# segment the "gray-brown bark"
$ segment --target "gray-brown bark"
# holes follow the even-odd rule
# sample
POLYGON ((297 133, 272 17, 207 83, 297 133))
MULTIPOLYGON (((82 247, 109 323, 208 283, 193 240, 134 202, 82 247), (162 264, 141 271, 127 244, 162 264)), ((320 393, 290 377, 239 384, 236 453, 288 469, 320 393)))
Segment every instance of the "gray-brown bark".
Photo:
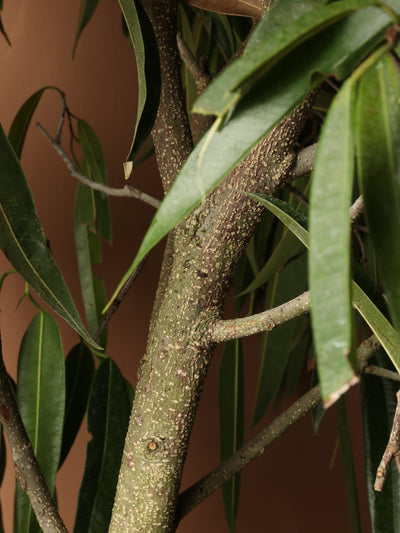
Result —
MULTIPOLYGON (((285 183, 295 158, 293 147, 311 104, 311 99, 274 129, 271 134, 257 145, 247 157, 204 202, 200 207, 174 230, 169 239, 152 321, 146 353, 140 365, 134 403, 123 456, 110 531, 142 532, 174 531, 177 496, 189 438, 198 401, 214 347, 211 338, 214 323, 221 315, 226 295, 238 262, 255 230, 263 211, 261 206, 238 191, 264 192, 270 194, 285 183)), ((191 143, 185 120, 176 101, 166 106, 166 100, 179 98, 180 90, 176 87, 164 87, 162 101, 153 136, 161 175, 167 190, 180 167, 191 143), (181 142, 183 146, 181 152, 177 152, 181 142)), ((168 20, 165 28, 159 15, 162 1, 145 4, 151 19, 157 26, 158 35, 175 30, 168 20)), ((163 79, 164 84, 179 83, 170 70, 168 77, 163 79)), ((167 39, 171 46, 175 46, 175 37, 167 39)))

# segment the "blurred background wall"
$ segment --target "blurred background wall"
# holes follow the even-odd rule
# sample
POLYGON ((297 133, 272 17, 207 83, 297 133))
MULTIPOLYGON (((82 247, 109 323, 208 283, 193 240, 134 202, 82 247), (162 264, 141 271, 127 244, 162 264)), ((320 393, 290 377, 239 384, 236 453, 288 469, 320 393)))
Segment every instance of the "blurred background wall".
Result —
MULTIPOLYGON (((2 18, 12 46, 0 37, 0 121, 7 132, 18 109, 29 96, 43 86, 54 85, 65 91, 70 111, 92 124, 103 145, 111 186, 120 187, 124 184, 122 165, 130 146, 136 113, 137 78, 134 54, 121 30, 121 19, 118 2, 114 0, 102 0, 94 17, 82 35, 73 61, 72 50, 79 17, 80 1, 28 0, 4 0, 2 18)), ((336 445, 335 412, 332 408, 323 421, 319 435, 314 437, 310 416, 300 422, 243 472, 242 494, 237 525, 237 532, 270 531, 275 533, 350 532, 339 453, 329 469, 336 445)), ((23 152, 22 163, 35 199, 39 215, 52 250, 76 302, 83 315, 74 246, 73 227, 73 205, 75 184, 56 152, 32 124, 23 152)), ((128 379, 135 383, 138 363, 145 350, 148 323, 157 282, 162 251, 159 245, 110 324, 108 351, 128 379)), ((107 295, 111 295, 123 273, 130 264, 153 214, 153 209, 134 200, 111 198, 113 221, 113 246, 103 245, 103 264, 97 268, 97 273, 106 279, 107 295)), ((218 464, 218 400, 217 383, 220 352, 216 353, 210 370, 192 437, 183 483, 185 488, 218 464)), ((15 275, 8 278, 0 295, 0 323, 6 367, 15 379, 19 344, 36 309, 26 299, 16 308, 24 288, 23 282, 15 275)), ((72 531, 79 487, 84 465, 86 444, 89 437, 83 424, 76 443, 58 475, 57 488, 60 511, 68 529, 72 531)), ((217 533, 229 532, 224 519, 221 494, 219 490, 185 519, 178 530, 184 533, 217 533)), ((365 531, 369 531, 368 515, 362 469, 363 455, 358 394, 356 387, 350 394, 349 410, 365 531)), ((34 117, 33 124, 38 121, 54 136, 60 115, 61 103, 58 94, 53 91, 46 93, 34 117)), ((138 168, 133 177, 134 185, 159 198, 161 193, 155 162, 150 160, 138 168)), ((247 342, 246 367, 247 421, 250 417, 258 356, 258 338, 247 342)), ((12 532, 14 477, 9 456, 6 476, 0 492, 6 533, 12 532)), ((59 319, 65 353, 77 342, 76 334, 59 319)), ((262 427, 294 399, 278 402, 257 429, 262 427)), ((0 275, 11 266, 0 252, 0 275)), ((305 376, 304 389, 310 377, 305 376)))

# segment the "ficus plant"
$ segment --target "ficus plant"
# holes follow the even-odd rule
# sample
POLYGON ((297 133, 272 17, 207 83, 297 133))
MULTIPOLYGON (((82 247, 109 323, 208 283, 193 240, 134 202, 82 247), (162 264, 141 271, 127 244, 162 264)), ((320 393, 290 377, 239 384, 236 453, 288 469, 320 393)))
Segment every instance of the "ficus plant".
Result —
MULTIPOLYGON (((397 242, 400 228, 400 60, 398 54, 400 1, 345 0, 251 0, 195 0, 185 3, 160 0, 119 0, 124 31, 134 50, 138 70, 139 94, 134 137, 124 167, 126 178, 148 158, 155 156, 164 193, 162 202, 131 186, 110 188, 102 147, 93 128, 67 105, 68 97, 59 87, 41 87, 22 104, 8 132, 0 128, 0 247, 14 269, 1 275, 0 288, 10 275, 21 275, 27 285, 24 294, 38 310, 21 341, 16 384, 0 359, 1 473, 5 463, 3 432, 9 441, 17 481, 14 532, 66 532, 55 502, 55 478, 70 450, 85 415, 90 436, 73 532, 175 532, 184 516, 221 486, 228 529, 234 531, 240 496, 240 471, 305 414, 312 413, 315 432, 326 409, 335 409, 348 498, 350 531, 362 531, 346 406, 346 391, 361 381, 366 480, 372 532, 398 532, 400 520, 399 471, 400 411, 395 408, 400 366, 400 249, 397 242), (44 94, 55 90, 60 97, 61 113, 55 133, 37 125, 77 181, 73 218, 78 268, 85 316, 80 316, 47 242, 20 159, 31 118, 44 94), (148 334, 148 343, 134 386, 125 379, 107 349, 107 327, 152 250, 166 236, 165 254, 148 334), (101 262, 101 243, 112 239, 109 195, 137 199, 157 210, 131 265, 108 301, 103 280, 93 273, 93 266, 101 262), (215 348, 225 342, 219 379, 221 464, 185 491, 179 491, 187 449, 201 392, 215 348), (261 335, 258 378, 251 427, 259 423, 276 397, 296 391, 306 366, 314 368, 309 390, 253 438, 248 438, 244 423, 244 336, 261 335), (77 344, 64 355, 57 322, 42 305, 43 301, 77 332, 77 344), (222 315, 229 290, 234 291, 235 309, 230 319, 222 315)), ((98 0, 83 0, 73 54, 79 54, 79 38, 96 11, 98 0)), ((0 20, 0 31, 8 42, 6 29, 0 20)))

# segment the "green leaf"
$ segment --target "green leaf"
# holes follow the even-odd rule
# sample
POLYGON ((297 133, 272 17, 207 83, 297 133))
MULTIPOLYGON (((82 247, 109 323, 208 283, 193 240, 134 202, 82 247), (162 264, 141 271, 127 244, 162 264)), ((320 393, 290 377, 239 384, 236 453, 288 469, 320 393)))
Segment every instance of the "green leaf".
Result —
POLYGON ((361 528, 360 511, 358 501, 358 496, 353 457, 351 439, 346 406, 346 401, 343 395, 338 401, 336 405, 336 409, 338 430, 340 449, 343 467, 346 491, 349 512, 350 524, 351 533, 361 533, 361 528))
MULTIPOLYGON (((94 275, 92 269, 94 264, 101 262, 101 246, 100 235, 111 243, 111 216, 108 198, 102 193, 78 183, 76 191, 74 211, 74 218, 75 240, 82 294, 89 331, 93 336, 98 329, 103 320, 102 311, 106 302, 105 295, 105 289, 103 281, 94 275)), ((78 120, 78 140, 83 152, 82 171, 95 181, 107 184, 107 173, 105 161, 101 145, 93 129, 84 120, 78 120)), ((107 339, 107 331, 105 328, 98 343, 105 347, 107 339)))
POLYGON ((353 132, 354 82, 350 78, 344 84, 336 96, 328 113, 320 138, 316 155, 311 187, 310 208, 309 276, 312 326, 322 397, 325 404, 331 404, 345 391, 354 379, 353 342, 353 317, 351 293, 350 212, 354 170, 354 141, 353 132))
MULTIPOLYGON (((352 291, 353 305, 362 316, 378 339, 387 354, 399 373, 400 373, 400 338, 398 333, 378 308, 359 286, 356 282, 352 281, 352 291)), ((297 211, 290 205, 278 199, 256 194, 247 193, 249 197, 253 198, 259 201, 268 209, 277 216, 286 227, 295 234, 304 245, 308 248, 308 232, 305 228, 307 225, 307 219, 303 214, 297 211)))
POLYGON ((49 89, 56 90, 60 95, 64 95, 58 88, 51 86, 45 86, 37 91, 25 101, 17 113, 11 125, 8 137, 10 143, 19 159, 21 158, 21 154, 27 131, 36 108, 39 103, 44 92, 49 89))
POLYGON ((73 53, 72 55, 74 58, 77 45, 81 34, 83 30, 89 22, 93 15, 96 9, 98 4, 98 0, 81 0, 80 13, 77 33, 76 36, 73 48, 73 53))
MULTIPOLYGON (((242 446, 244 438, 244 388, 243 357, 240 339, 235 339, 227 343, 221 361, 219 375, 219 398, 220 432, 220 456, 222 461, 232 455, 242 446)), ((222 489, 226 518, 230 531, 234 532, 240 494, 240 473, 233 477, 233 478, 223 485, 222 489)))
MULTIPOLYGON (((268 407, 278 394, 287 366, 294 333, 297 321, 291 320, 278 328, 262 335, 261 351, 260 358, 255 404, 251 427, 255 426, 264 415, 268 407)), ((282 304, 296 297, 305 290, 307 283, 307 277, 306 256, 301 256, 296 260, 292 261, 279 273, 271 281, 268 288, 266 307, 272 308, 282 304)))
POLYGON ((139 262, 169 231, 193 210, 202 200, 249 152, 270 130, 303 100, 310 90, 314 87, 326 76, 333 73, 340 78, 345 77, 360 61, 369 52, 382 40, 386 28, 390 21, 386 14, 376 8, 366 8, 353 14, 321 32, 289 54, 258 80, 257 82, 236 106, 230 119, 222 129, 217 131, 222 122, 217 120, 209 131, 197 145, 183 166, 176 180, 157 211, 140 247, 136 257, 114 293, 113 299, 139 262))
POLYGON ((86 411, 92 379, 94 374, 94 363, 90 350, 81 342, 72 348, 65 361, 66 391, 65 417, 64 421, 62 445, 59 467, 62 465, 70 450, 78 432, 84 417, 86 411))
POLYGON ((92 440, 88 443, 85 470, 79 494, 78 507, 74 529, 74 533, 96 533, 107 532, 111 514, 123 449, 130 413, 130 401, 125 381, 114 362, 110 359, 105 359, 96 370, 89 401, 88 414, 88 430, 92 435, 92 440))
MULTIPOLYGON (((396 405, 396 399, 395 394, 398 389, 398 384, 393 381, 366 374, 362 374, 361 383, 362 410, 367 491, 371 523, 373 533, 400 533, 400 476, 393 464, 390 467, 382 492, 378 492, 373 489, 377 470, 389 438, 396 405)), ((383 356, 378 351, 377 355, 379 366, 386 366, 383 362, 383 356)))
POLYGON ((151 24, 139 0, 118 0, 129 31, 129 35, 134 47, 138 73, 139 87, 138 108, 134 138, 126 161, 133 161, 136 155, 147 139, 152 129, 156 116, 160 97, 161 83, 161 67, 159 61, 158 48, 151 24))
MULTIPOLYGON (((49 314, 41 311, 31 322, 23 338, 18 359, 17 401, 23 422, 34 451, 50 492, 54 494, 55 480, 60 458, 65 404, 65 370, 61 339, 57 325, 53 317, 49 314)), ((16 497, 16 531, 32 532, 40 530, 28 498, 25 492, 17 484, 16 497)))
POLYGON ((278 2, 280 13, 285 19, 285 24, 278 29, 273 28, 278 17, 273 17, 273 24, 268 16, 263 18, 259 25, 256 38, 252 39, 242 56, 224 70, 222 74, 204 91, 195 104, 194 108, 195 112, 220 116, 225 115, 229 110, 256 81, 263 74, 272 68, 274 64, 296 47, 317 33, 355 10, 375 4, 375 0, 345 0, 319 6, 320 1, 314 1, 315 9, 307 11, 299 16, 294 12, 292 20, 288 21, 285 8, 291 12, 293 2, 278 2), (282 7, 283 3, 288 5, 282 7))
POLYGON ((42 227, 38 218, 33 198, 27 181, 20 164, 2 128, 0 126, 0 247, 14 267, 47 304, 71 325, 91 346, 99 348, 87 332, 83 325, 64 280, 47 246, 42 227))
POLYGON ((357 136, 357 168, 365 206, 364 210, 379 266, 380 277, 387 297, 392 319, 399 332, 400 329, 400 287, 398 275, 400 270, 400 251, 398 245, 398 239, 400 228, 400 182, 398 149, 400 144, 400 124, 399 117, 400 79, 395 67, 390 58, 386 57, 370 69, 361 79, 358 93, 356 126, 357 136))

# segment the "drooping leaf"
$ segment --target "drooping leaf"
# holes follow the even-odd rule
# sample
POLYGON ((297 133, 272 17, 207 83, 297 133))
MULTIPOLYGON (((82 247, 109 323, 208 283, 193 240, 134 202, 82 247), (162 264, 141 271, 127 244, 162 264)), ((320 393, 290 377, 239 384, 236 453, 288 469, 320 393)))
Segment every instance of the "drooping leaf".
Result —
MULTIPOLYGON (((367 323, 380 342, 396 369, 400 372, 400 338, 398 333, 379 309, 354 280, 352 283, 352 297, 354 306, 367 323)), ((307 219, 303 214, 297 211, 290 205, 278 199, 260 195, 247 193, 249 196, 259 201, 280 219, 283 224, 291 230, 308 249, 308 242, 307 219)))
POLYGON ((400 332, 400 286, 399 282, 400 258, 398 239, 400 228, 400 178, 399 169, 400 122, 399 117, 400 79, 395 67, 390 58, 386 57, 368 71, 360 81, 357 103, 357 165, 364 202, 364 207, 370 233, 378 262, 380 275, 388 301, 392 320, 400 332))
POLYGON ((40 101, 43 94, 46 90, 51 89, 56 91, 63 95, 62 91, 55 87, 51 86, 45 86, 37 91, 25 101, 17 113, 11 125, 8 137, 10 142, 19 160, 20 158, 27 131, 36 108, 40 101))
POLYGON ((93 15, 97 7, 99 0, 81 0, 80 13, 77 32, 73 48, 72 55, 74 58, 77 45, 81 34, 83 30, 89 22, 93 15))
MULTIPOLYGON (((23 338, 18 359, 17 400, 22 419, 50 493, 54 494, 55 480, 60 458, 65 405, 65 368, 60 334, 56 323, 53 317, 47 313, 40 311, 31 322, 23 338)), ((40 531, 27 495, 17 483, 15 514, 15 531, 31 533, 40 531)))
POLYGON ((336 409, 340 450, 344 474, 349 516, 350 527, 351 533, 361 533, 361 527, 360 510, 358 500, 358 495, 354 465, 351 439, 348 420, 345 396, 341 396, 336 405, 336 409))
POLYGON ((88 443, 85 470, 79 494, 78 507, 74 529, 74 533, 98 533, 107 532, 111 515, 125 437, 128 425, 130 410, 130 401, 125 381, 114 362, 110 359, 105 359, 96 370, 90 395, 88 411, 88 429, 92 436, 92 440, 88 443))
POLYGON ((350 210, 354 171, 354 140, 353 131, 354 81, 350 79, 344 83, 329 111, 319 140, 312 179, 310 205, 309 278, 313 335, 318 361, 318 370, 323 401, 328 405, 336 400, 354 379, 354 361, 352 361, 353 341, 353 318, 351 289, 350 210))
POLYGON ((99 348, 87 332, 83 325, 64 280, 47 246, 42 227, 38 218, 33 198, 27 181, 17 157, 10 144, 2 128, 0 126, 0 247, 14 267, 47 304, 71 325, 90 345, 99 348))
MULTIPOLYGON (((102 313, 105 303, 105 289, 103 281, 94 275, 92 269, 93 265, 101 261, 101 243, 100 236, 111 242, 111 218, 108 198, 102 193, 78 183, 76 191, 74 211, 74 218, 75 240, 82 294, 89 331, 93 336, 98 329, 103 319, 102 313)), ((84 120, 78 120, 78 138, 83 154, 82 171, 95 181, 107 184, 107 172, 102 147, 93 129, 84 120)), ((105 347, 107 338, 107 331, 105 328, 98 343, 105 347)))
POLYGON ((292 10, 292 2, 278 2, 272 22, 268 15, 260 22, 256 37, 250 40, 249 45, 243 55, 223 72, 202 94, 194 106, 194 110, 199 113, 210 114, 218 116, 225 115, 238 100, 257 80, 260 76, 270 69, 283 57, 300 44, 328 26, 333 24, 353 11, 368 6, 375 4, 375 0, 354 0, 338 1, 325 5, 320 5, 321 1, 315 0, 313 3, 315 7, 311 12, 307 9, 299 14, 292 10), (284 17, 285 24, 278 29, 275 20, 284 17), (289 22, 287 12, 293 14, 289 22), (279 8, 280 17, 276 17, 276 12, 279 8))
MULTIPOLYGON (((296 325, 296 321, 292 320, 269 332, 265 332, 262 337, 260 359, 255 404, 251 426, 254 427, 264 415, 268 407, 278 394, 288 362, 292 340, 296 325)), ((282 271, 276 274, 268 286, 267 299, 267 308, 273 308, 299 295, 306 289, 307 279, 306 256, 301 256, 287 265, 282 271)))
MULTIPOLYGON (((219 378, 219 401, 220 435, 220 451, 221 461, 231 456, 242 446, 244 437, 244 390, 243 359, 240 338, 227 342, 220 365, 219 378)), ((230 531, 234 532, 240 494, 240 473, 233 477, 233 478, 223 485, 222 491, 226 518, 230 531)))
POLYGON ((92 379, 94 374, 94 363, 90 350, 81 342, 72 348, 65 361, 66 393, 65 417, 64 421, 62 445, 59 467, 62 465, 70 450, 78 432, 84 417, 86 411, 92 379))
POLYGON ((136 155, 147 139, 151 131, 157 113, 160 95, 161 82, 160 65, 156 40, 151 24, 139 0, 118 0, 129 31, 129 35, 134 47, 138 73, 139 86, 138 109, 134 136, 127 161, 133 161, 136 155))
POLYGON ((248 154, 252 147, 270 131, 274 125, 285 117, 325 75, 333 73, 340 78, 345 77, 360 61, 369 52, 380 42, 390 21, 389 17, 381 11, 374 8, 366 8, 353 14, 321 32, 294 50, 257 81, 257 82, 236 106, 231 118, 220 131, 216 129, 222 124, 217 121, 195 148, 183 166, 179 175, 156 213, 134 261, 122 279, 112 298, 114 298, 139 262, 168 232, 197 206, 207 193, 213 188, 248 154))
POLYGON ((290 397, 295 391, 301 379, 302 373, 305 367, 305 363, 311 347, 311 341, 312 337, 311 333, 310 320, 308 316, 304 316, 298 318, 295 330, 289 356, 290 357, 286 371, 284 388, 286 391, 287 397, 290 397))
MULTIPOLYGON (((398 389, 398 384, 391 380, 379 378, 373 375, 363 374, 361 381, 362 409, 367 491, 372 530, 373 533, 400 533, 400 476, 393 464, 391 465, 382 491, 378 492, 373 489, 377 470, 389 438, 396 406, 396 398, 395 394, 398 389)), ((383 354, 378 352, 376 355, 380 366, 385 366, 383 354)))

